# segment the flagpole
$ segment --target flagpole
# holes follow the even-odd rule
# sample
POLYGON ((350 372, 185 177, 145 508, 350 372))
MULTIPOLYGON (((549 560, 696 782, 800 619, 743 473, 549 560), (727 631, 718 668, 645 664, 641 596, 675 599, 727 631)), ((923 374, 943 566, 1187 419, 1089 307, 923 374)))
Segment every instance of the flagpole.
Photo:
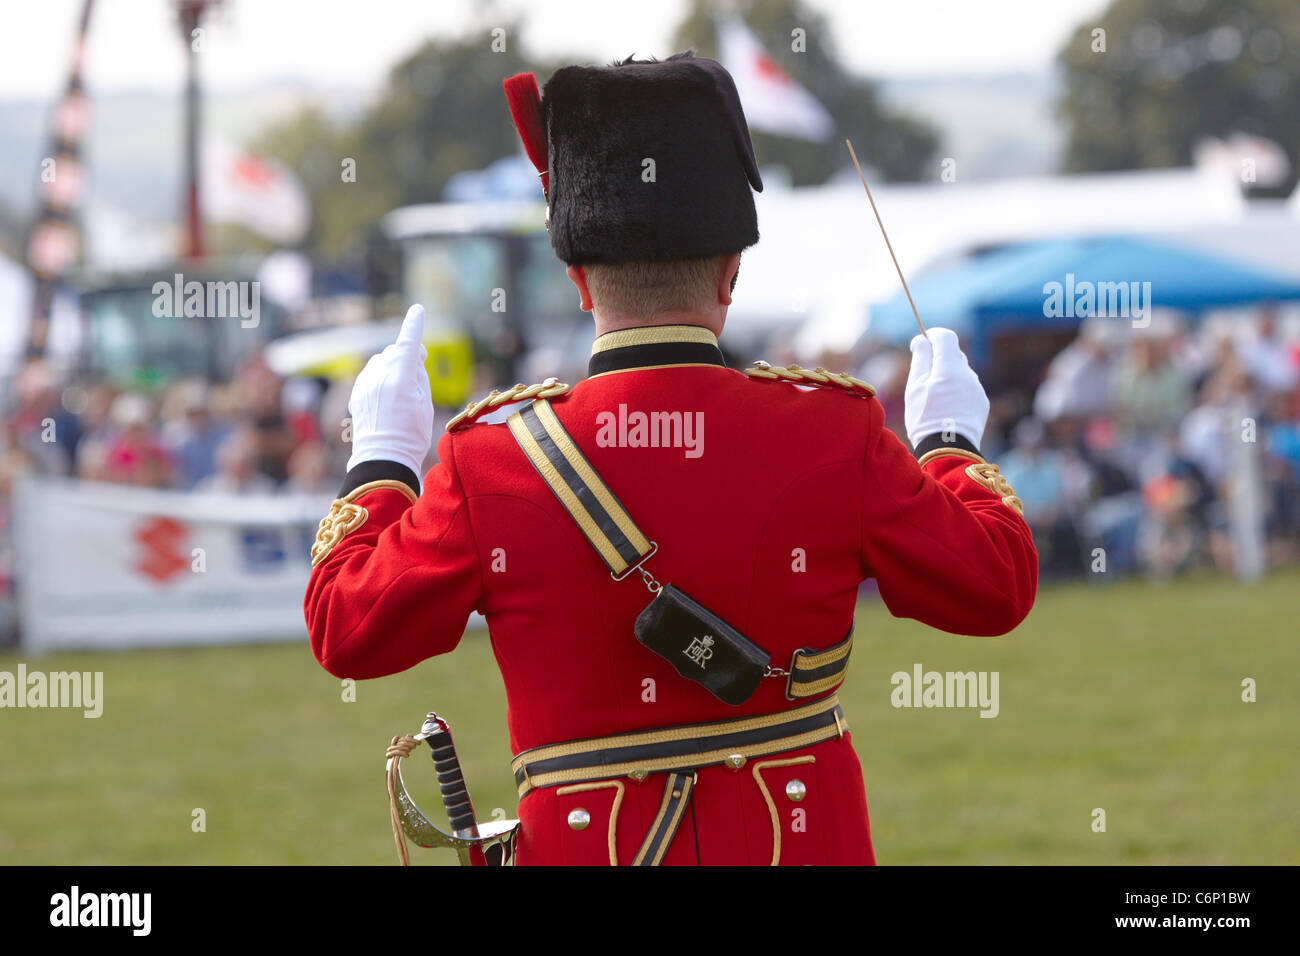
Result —
POLYGON ((82 78, 88 28, 94 0, 84 0, 74 42, 72 62, 64 95, 55 109, 49 170, 42 164, 41 207, 28 239, 27 261, 35 281, 28 323, 26 355, 32 358, 40 358, 46 350, 56 287, 77 259, 81 238, 76 216, 81 190, 75 187, 81 182, 81 147, 88 105, 82 78))
POLYGON ((200 197, 199 146, 201 115, 201 100, 198 74, 199 54, 194 35, 208 6, 215 5, 214 0, 179 0, 178 9, 181 30, 187 49, 187 69, 185 97, 184 160, 185 165, 184 212, 186 244, 184 256, 189 259, 201 259, 205 254, 203 242, 200 197))

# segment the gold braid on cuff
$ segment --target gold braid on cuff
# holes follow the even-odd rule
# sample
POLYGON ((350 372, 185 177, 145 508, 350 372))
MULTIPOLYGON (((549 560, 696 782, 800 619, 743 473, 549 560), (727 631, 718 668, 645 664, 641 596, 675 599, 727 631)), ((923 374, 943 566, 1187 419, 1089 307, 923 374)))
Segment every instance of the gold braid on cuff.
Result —
POLYGON ((366 483, 358 487, 345 496, 334 501, 327 515, 320 521, 314 543, 311 549, 311 564, 313 568, 326 559, 343 538, 364 525, 370 516, 367 509, 355 503, 355 499, 370 492, 383 489, 400 490, 414 504, 416 497, 410 487, 404 482, 392 479, 383 479, 366 483))
POLYGON ((976 463, 967 467, 965 471, 966 475, 985 487, 1002 497, 1002 502, 1023 517, 1024 513, 1022 503, 1004 476, 1000 474, 998 465, 990 463, 976 463))

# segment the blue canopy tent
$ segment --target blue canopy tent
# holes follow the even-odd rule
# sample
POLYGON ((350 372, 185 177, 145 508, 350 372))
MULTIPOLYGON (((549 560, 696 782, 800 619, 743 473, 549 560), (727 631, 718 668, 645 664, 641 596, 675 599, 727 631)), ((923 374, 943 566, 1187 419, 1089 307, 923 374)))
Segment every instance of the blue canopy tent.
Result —
MULTIPOLYGON (((1178 245, 1140 238, 1121 236, 1041 241, 1002 248, 918 279, 910 288, 924 324, 952 328, 961 338, 974 364, 987 364, 993 337, 1010 330, 1057 330, 1073 328, 1091 314, 1128 319, 1143 308, 1171 308, 1197 313, 1207 309, 1265 301, 1300 300, 1300 280, 1178 245)), ((902 346, 918 331, 905 295, 901 293, 872 308, 867 336, 902 346)))

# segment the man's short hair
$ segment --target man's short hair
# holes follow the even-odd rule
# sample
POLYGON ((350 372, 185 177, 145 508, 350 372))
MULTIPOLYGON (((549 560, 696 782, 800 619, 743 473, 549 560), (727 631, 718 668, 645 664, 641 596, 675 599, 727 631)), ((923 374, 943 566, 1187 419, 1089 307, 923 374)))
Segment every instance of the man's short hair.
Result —
POLYGON ((724 253, 712 256, 660 261, 633 261, 608 264, 589 264, 583 268, 594 308, 624 316, 648 319, 667 312, 705 311, 716 303, 716 285, 719 271, 728 254, 724 253))

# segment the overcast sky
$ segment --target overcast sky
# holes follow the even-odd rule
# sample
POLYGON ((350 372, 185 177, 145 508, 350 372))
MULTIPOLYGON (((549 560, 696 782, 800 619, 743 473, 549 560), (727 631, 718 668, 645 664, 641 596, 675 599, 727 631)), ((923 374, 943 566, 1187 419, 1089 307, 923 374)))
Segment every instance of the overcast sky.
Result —
MULTIPOLYGON (((238 89, 289 76, 325 87, 378 88, 392 63, 429 34, 453 35, 524 17, 523 45, 536 53, 601 63, 630 53, 666 55, 673 30, 687 6, 685 0, 501 0, 488 4, 473 0, 226 0, 225 9, 212 18, 202 74, 210 89, 238 89)), ((828 16, 835 47, 854 70, 879 77, 980 73, 1047 68, 1063 40, 1078 23, 1100 15, 1109 0, 811 0, 811 5, 828 16)), ((183 76, 183 52, 171 0, 96 0, 86 64, 88 85, 95 91, 130 89, 178 89, 183 76)), ((34 0, 0 5, 0 98, 48 98, 62 87, 68 66, 70 42, 83 0, 34 0)))

